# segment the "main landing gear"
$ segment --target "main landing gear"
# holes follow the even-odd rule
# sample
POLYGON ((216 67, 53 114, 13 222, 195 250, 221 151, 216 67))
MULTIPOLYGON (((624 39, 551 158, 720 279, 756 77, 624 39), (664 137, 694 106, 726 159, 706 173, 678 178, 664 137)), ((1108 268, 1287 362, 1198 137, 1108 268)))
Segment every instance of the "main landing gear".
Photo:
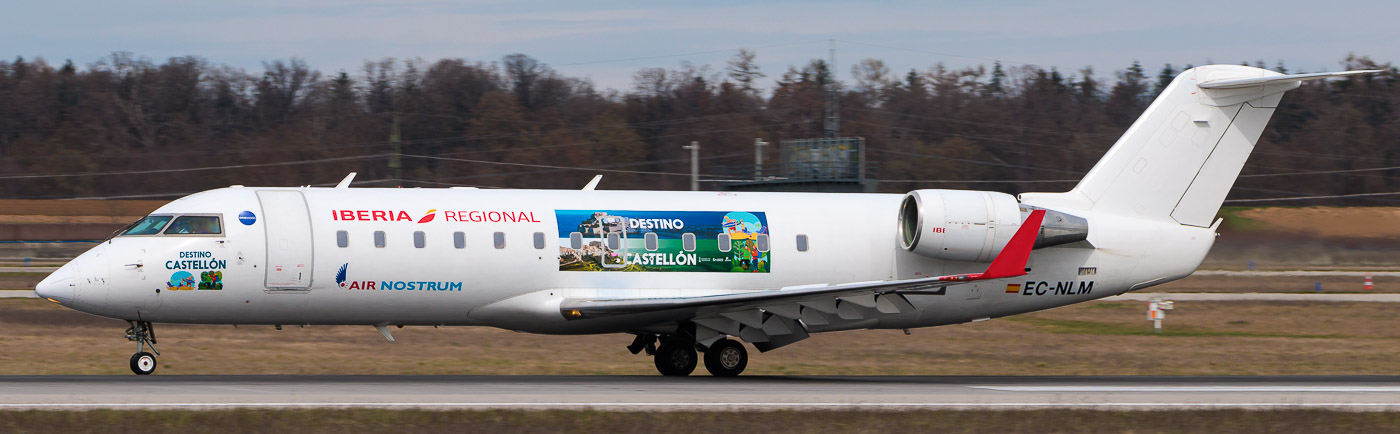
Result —
POLYGON ((695 341, 674 336, 664 336, 659 339, 653 335, 642 334, 638 336, 628 348, 634 355, 643 351, 653 357, 656 368, 663 376, 688 376, 696 369, 700 358, 696 348, 702 351, 705 367, 712 375, 720 377, 731 377, 739 375, 747 366, 748 353, 741 343, 727 339, 718 340, 706 348, 700 347, 695 341))
POLYGON ((148 375, 154 372, 157 366, 156 357, 159 353, 154 347, 156 340, 152 324, 147 321, 134 321, 128 320, 130 326, 126 331, 126 338, 130 341, 138 342, 138 351, 130 358, 130 368, 136 375, 148 375), (155 354, 146 351, 147 347, 155 354))
POLYGON ((733 340, 723 339, 712 344, 705 353, 704 359, 706 369, 713 375, 719 377, 733 377, 739 375, 747 366, 747 352, 743 345, 733 340))

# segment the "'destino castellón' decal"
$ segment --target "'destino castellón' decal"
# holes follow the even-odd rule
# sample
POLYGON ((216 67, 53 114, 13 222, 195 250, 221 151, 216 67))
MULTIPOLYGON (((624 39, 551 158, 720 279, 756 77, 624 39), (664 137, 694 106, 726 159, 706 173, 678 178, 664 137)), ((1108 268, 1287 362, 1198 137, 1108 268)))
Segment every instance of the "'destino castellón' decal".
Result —
POLYGON ((769 233, 765 214, 761 212, 577 210, 555 210, 560 247, 559 266, 560 271, 619 271, 748 272, 765 273, 770 271, 771 260, 765 239, 769 233))

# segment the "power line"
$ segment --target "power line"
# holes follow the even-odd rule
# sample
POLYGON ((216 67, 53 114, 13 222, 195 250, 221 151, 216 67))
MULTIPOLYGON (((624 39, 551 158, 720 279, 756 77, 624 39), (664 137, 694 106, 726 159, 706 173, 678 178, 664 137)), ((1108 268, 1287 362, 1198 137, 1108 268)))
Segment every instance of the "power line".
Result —
POLYGON ((103 172, 89 172, 22 175, 2 175, 0 179, 25 179, 70 177, 131 175, 187 172, 230 169, 287 166, 347 161, 356 161, 387 157, 389 154, 373 154, 375 155, 343 157, 272 163, 213 166, 185 168, 103 172))
POLYGON ((1223 201, 1226 203, 1246 203, 1276 201, 1303 200, 1336 199, 1341 198, 1368 197, 1400 195, 1400 192, 1382 192, 1380 193, 1364 193, 1354 194, 1332 195, 1302 196, 1287 197, 1252 199, 1233 199, 1223 201))
MULTIPOLYGON (((403 157, 418 158, 434 160, 460 162, 517 167, 543 168, 565 170, 595 171, 599 172, 644 174, 670 176, 692 176, 688 173, 641 171, 580 167, 563 166, 536 164, 516 163, 469 159, 442 157, 438 156, 416 155, 404 154, 403 157)), ((703 176, 716 176, 714 175, 700 175, 703 176)))
POLYGON ((1005 162, 999 162, 975 160, 967 160, 967 158, 938 157, 939 155, 904 153, 899 151, 881 150, 881 148, 871 148, 871 152, 900 155, 907 157, 932 158, 935 160, 943 160, 963 162, 970 162, 970 164, 974 164, 995 165, 995 167, 1005 167, 1023 169, 1032 169, 1032 171, 1061 172, 1059 174, 1065 174, 1084 175, 1084 172, 1066 171, 1061 171, 1061 169, 1051 169, 1035 167, 1030 167, 1030 165, 1005 164, 1005 162))
POLYGON ((1388 167, 1373 168, 1359 169, 1334 170, 1318 171, 1311 171, 1284 173, 1263 174, 1241 175, 1238 177, 1245 178, 1279 176, 1314 175, 1317 174, 1333 174, 1350 173, 1376 171, 1393 170, 1400 169, 1400 166, 1392 166, 1388 167))
POLYGON ((1098 133, 1087 133, 1066 131, 1062 131, 1040 128, 1006 124, 972 121, 961 119, 893 112, 888 110, 857 108, 848 108, 846 110, 894 115, 906 118, 912 118, 942 121, 969 125, 984 126, 1012 129, 1050 134, 1065 135, 1079 137, 1099 137, 1115 139, 1121 135, 1114 135, 1098 133))
POLYGON ((889 182, 894 183, 898 182, 911 183, 1005 183, 1009 184, 1028 183, 1076 183, 1080 181, 1079 179, 1047 180, 890 180, 880 179, 879 182, 889 182))
MULTIPOLYGON (((97 200, 120 199, 132 199, 185 196, 210 190, 202 190, 198 191, 173 192, 161 193, 138 194, 118 195, 94 196, 73 197, 61 198, 57 200, 97 200)), ((352 184, 368 184, 381 183, 393 181, 389 179, 379 179, 377 180, 356 180, 352 184)), ((321 187, 337 185, 339 181, 335 182, 309 184, 313 186, 321 187)))
MULTIPOLYGON (((817 106, 801 106, 783 109, 769 109, 744 112, 699 116, 611 125, 604 125, 546 130, 509 134, 490 134, 467 136, 459 134, 432 138, 405 140, 400 143, 405 146, 458 141, 485 140, 526 137, 564 133, 582 133, 605 130, 658 128, 688 123, 758 114, 779 113, 809 109, 817 106)), ((89 158, 140 158, 167 157, 179 155, 211 155, 298 151, 319 151, 352 148, 372 148, 390 146, 390 141, 372 141, 346 144, 321 144, 260 148, 246 148, 176 152, 104 154, 88 155, 89 158)), ((0 161, 11 160, 15 161, 61 159, 73 158, 65 155, 45 155, 43 156, 14 156, 0 157, 0 161)), ((700 130, 691 133, 733 131, 741 128, 714 130, 700 130)), ((579 142, 578 144, 603 143, 607 142, 579 142)), ((378 116, 384 113, 366 115, 378 116)), ((493 150, 476 152, 497 152, 493 150)))
MULTIPOLYGON (((600 166, 586 167, 576 167, 568 169, 548 169, 502 173, 479 174, 441 178, 437 179, 441 181, 511 176, 534 175, 548 173, 555 173, 563 171, 576 170, 584 171, 599 169, 661 164, 677 162, 684 162, 689 161, 689 157, 683 158, 664 160, 653 160, 636 162, 612 164, 600 166)), ((735 153, 729 154, 699 157, 700 160, 706 160, 726 158, 738 156, 747 155, 747 153, 735 153)))

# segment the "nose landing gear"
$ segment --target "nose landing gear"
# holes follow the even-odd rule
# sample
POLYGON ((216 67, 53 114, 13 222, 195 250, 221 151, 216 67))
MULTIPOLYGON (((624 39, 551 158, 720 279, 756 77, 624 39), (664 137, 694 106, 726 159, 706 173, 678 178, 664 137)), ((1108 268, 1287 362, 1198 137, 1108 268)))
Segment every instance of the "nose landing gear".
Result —
POLYGON ((130 361, 130 368, 136 375, 148 375, 154 372, 157 366, 156 357, 160 353, 154 347, 156 340, 152 324, 147 321, 134 321, 128 320, 130 326, 126 331, 126 338, 130 341, 138 342, 138 351, 132 357, 130 361), (153 354, 146 352, 147 346, 153 354))

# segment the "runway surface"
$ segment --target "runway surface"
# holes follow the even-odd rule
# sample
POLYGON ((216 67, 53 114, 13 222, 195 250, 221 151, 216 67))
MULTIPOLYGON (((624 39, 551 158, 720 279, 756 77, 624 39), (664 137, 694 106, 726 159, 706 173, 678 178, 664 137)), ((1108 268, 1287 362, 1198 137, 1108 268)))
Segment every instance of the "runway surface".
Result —
POLYGON ((718 378, 707 376, 672 378, 653 376, 154 376, 0 376, 0 409, 163 409, 355 407, 399 408, 532 409, 557 408, 625 411, 820 409, 1021 409, 1076 408, 1130 410, 1227 408, 1319 408, 1358 411, 1400 411, 1400 376, 1174 377, 761 377, 718 378))

